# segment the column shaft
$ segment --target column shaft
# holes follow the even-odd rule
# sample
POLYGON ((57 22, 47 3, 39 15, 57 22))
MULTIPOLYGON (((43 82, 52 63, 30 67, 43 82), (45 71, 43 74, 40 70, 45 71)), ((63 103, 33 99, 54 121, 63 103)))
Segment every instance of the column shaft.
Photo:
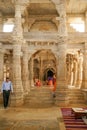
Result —
POLYGON ((4 73, 3 75, 4 67, 4 55, 2 49, 2 45, 0 43, 0 85, 1 87, 4 77, 3 78, 4 73))
POLYGON ((13 40, 17 42, 18 42, 19 45, 19 41, 23 42, 23 31, 22 26, 21 13, 21 6, 19 4, 15 4, 15 23, 13 33, 13 40))
POLYGON ((58 12, 59 16, 59 21, 58 34, 61 36, 67 36, 67 32, 66 19, 66 4, 65 0, 61 0, 60 2, 56 3, 56 8, 58 12))
POLYGON ((3 19, 1 11, 0 14, 0 32, 3 32, 3 19))
POLYGON ((33 57, 31 57, 31 62, 30 60, 31 66, 30 64, 31 71, 31 75, 30 79, 31 83, 31 86, 34 86, 34 76, 33 65, 34 65, 33 62, 33 57))
POLYGON ((28 49, 27 51, 28 46, 27 46, 23 54, 23 67, 21 68, 23 68, 22 72, 23 80, 23 85, 24 91, 25 93, 29 91, 30 91, 29 80, 29 75, 28 62, 28 57, 29 59, 28 53, 28 49))
POLYGON ((85 43, 85 49, 83 62, 83 87, 87 89, 87 43, 85 43))
POLYGON ((59 86, 64 87, 66 87, 66 44, 61 44, 63 45, 58 45, 58 49, 59 47, 58 52, 58 58, 59 56, 58 63, 58 67, 57 65, 58 69, 58 86, 61 87, 59 86))
POLYGON ((14 106, 18 106, 23 104, 23 89, 21 77, 21 45, 17 45, 19 44, 15 45, 14 44, 13 53, 13 81, 14 95, 13 94, 11 105, 14 106))
POLYGON ((23 33, 21 23, 21 7, 19 3, 16 3, 19 1, 16 1, 15 6, 15 24, 13 32, 13 45, 14 43, 13 48, 13 82, 14 90, 14 94, 12 98, 13 98, 12 103, 12 105, 18 106, 23 104, 23 89, 22 82, 21 77, 22 79, 21 72, 21 46, 23 42, 23 33))
POLYGON ((86 10, 85 17, 85 32, 87 32, 87 12, 86 10))

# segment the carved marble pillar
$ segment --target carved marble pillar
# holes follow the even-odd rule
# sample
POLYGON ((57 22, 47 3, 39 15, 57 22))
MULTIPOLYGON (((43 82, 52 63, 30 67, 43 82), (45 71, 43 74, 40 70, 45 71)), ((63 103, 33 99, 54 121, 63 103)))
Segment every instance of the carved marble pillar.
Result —
POLYGON ((83 74, 83 54, 81 53, 79 53, 78 62, 78 71, 77 84, 76 86, 79 88, 81 88, 82 84, 83 74))
POLYGON ((83 74, 82 87, 83 92, 85 101, 87 105, 87 43, 86 41, 85 45, 83 59, 83 74))
POLYGON ((74 58, 74 77, 73 86, 75 86, 76 88, 77 76, 77 62, 74 58))
POLYGON ((56 4, 56 8, 59 15, 59 19, 58 17, 59 20, 59 23, 58 32, 60 36, 67 36, 67 31, 66 18, 66 0, 59 0, 59 2, 54 3, 56 4))
POLYGON ((19 44, 14 44, 13 47, 14 47, 13 50, 13 81, 14 95, 12 97, 11 105, 14 106, 18 106, 23 104, 23 89, 21 77, 21 45, 19 44))
POLYGON ((85 32, 87 32, 87 10, 85 13, 85 32))
POLYGON ((9 60, 10 58, 10 63, 9 68, 10 66, 9 71, 9 76, 11 81, 13 82, 13 73, 12 75, 13 69, 13 58, 11 53, 9 60))
POLYGON ((3 32, 3 19, 1 11, 0 14, 0 32, 3 32))
POLYGON ((86 41, 85 46, 84 54, 83 63, 83 88, 87 89, 87 43, 86 41))
POLYGON ((24 91, 26 94, 29 90, 30 91, 29 79, 29 75, 28 62, 29 57, 28 54, 28 46, 26 45, 24 46, 23 47, 23 64, 22 71, 23 81, 23 85, 24 91))
POLYGON ((63 44, 59 44, 58 47, 58 66, 57 64, 58 70, 58 86, 64 88, 66 88, 66 45, 64 42, 63 44))
MULTIPOLYGON (((21 6, 20 5, 16 3, 15 6, 15 20, 14 24, 15 22, 13 33, 13 40, 16 41, 21 42, 19 41, 24 42, 22 41, 23 39, 23 32, 22 25, 21 12, 21 6)), ((19 43, 18 42, 18 44, 19 44, 19 43)))
POLYGON ((74 74, 73 70, 74 66, 73 62, 72 60, 71 67, 71 80, 70 84, 72 87, 73 83, 74 77, 73 78, 74 74))
POLYGON ((16 1, 15 6, 15 24, 13 32, 13 79, 14 95, 12 96, 11 105, 14 106, 18 106, 23 104, 23 89, 21 77, 21 45, 23 42, 23 33, 21 23, 21 7, 17 2, 19 1, 16 1))
POLYGON ((30 79, 31 83, 31 87, 35 86, 34 85, 34 75, 33 64, 34 66, 33 61, 33 57, 31 57, 30 65, 31 71, 31 75, 30 79))
POLYGON ((4 74, 3 75, 4 71, 3 73, 4 69, 4 55, 2 45, 0 42, 0 86, 1 86, 4 78, 3 76, 4 74))
POLYGON ((40 71, 39 78, 41 81, 42 83, 42 69, 43 63, 43 59, 44 58, 40 57, 40 71))
POLYGON ((60 106, 65 105, 69 103, 69 95, 67 93, 68 87, 66 79, 66 41, 62 39, 60 43, 58 45, 58 55, 57 53, 58 57, 57 72, 57 84, 56 95, 57 99, 55 103, 58 107, 59 106, 62 105, 60 106))

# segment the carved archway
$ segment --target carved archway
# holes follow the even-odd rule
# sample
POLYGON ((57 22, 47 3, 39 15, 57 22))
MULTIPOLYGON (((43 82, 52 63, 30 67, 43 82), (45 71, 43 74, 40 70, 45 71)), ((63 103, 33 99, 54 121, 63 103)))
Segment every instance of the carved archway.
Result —
POLYGON ((57 73, 56 62, 57 62, 55 56, 51 51, 52 50, 48 50, 42 49, 43 50, 38 50, 37 52, 33 54, 29 62, 30 63, 29 65, 30 77, 31 82, 32 81, 31 85, 33 83, 34 84, 35 79, 37 79, 41 80, 42 84, 44 83, 45 79, 49 76, 53 76, 53 73, 57 73))

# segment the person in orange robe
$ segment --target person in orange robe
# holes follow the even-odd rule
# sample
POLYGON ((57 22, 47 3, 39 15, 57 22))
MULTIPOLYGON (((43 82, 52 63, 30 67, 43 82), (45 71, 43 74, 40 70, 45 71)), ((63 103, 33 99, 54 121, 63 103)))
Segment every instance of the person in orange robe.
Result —
POLYGON ((56 77, 54 73, 53 78, 53 87, 52 92, 54 99, 56 97, 55 93, 56 89, 56 77))

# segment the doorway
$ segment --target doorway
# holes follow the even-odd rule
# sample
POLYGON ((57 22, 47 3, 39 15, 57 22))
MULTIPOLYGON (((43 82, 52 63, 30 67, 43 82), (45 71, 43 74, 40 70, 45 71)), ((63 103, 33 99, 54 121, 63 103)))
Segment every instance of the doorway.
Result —
POLYGON ((53 77, 54 71, 50 69, 49 69, 45 71, 44 76, 44 80, 45 82, 48 78, 49 77, 53 77))

